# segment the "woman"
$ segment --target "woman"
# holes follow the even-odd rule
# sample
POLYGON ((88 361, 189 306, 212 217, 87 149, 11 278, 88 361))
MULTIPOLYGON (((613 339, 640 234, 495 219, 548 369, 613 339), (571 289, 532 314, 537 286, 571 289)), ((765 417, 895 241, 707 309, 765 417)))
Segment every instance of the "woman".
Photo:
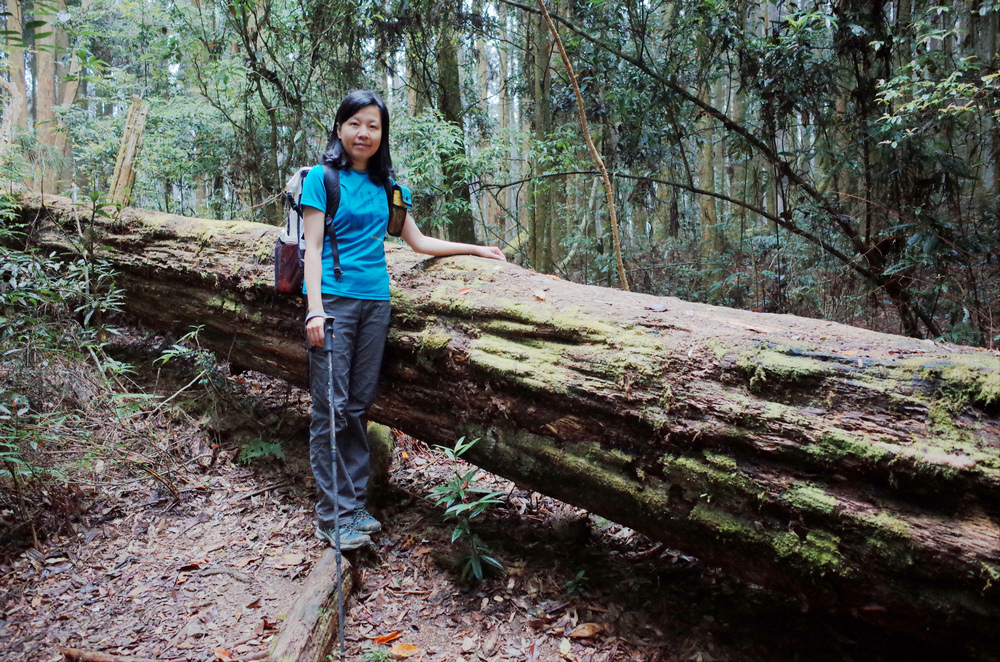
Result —
MULTIPOLYGON (((389 279, 382 240, 386 232, 389 212, 384 185, 393 172, 389 148, 389 118, 386 106, 377 95, 367 90, 348 94, 337 111, 334 132, 321 163, 340 170, 341 197, 334 223, 342 271, 341 278, 335 278, 330 240, 324 237, 326 194, 322 165, 314 167, 303 182, 302 198, 305 242, 304 287, 308 304, 306 331, 310 346, 310 387, 313 404, 310 432, 310 459, 319 494, 317 536, 333 544, 335 531, 339 526, 341 549, 350 550, 366 545, 382 525, 365 509, 370 456, 366 438, 367 411, 376 398, 378 376, 390 318, 389 279), (323 350, 325 317, 334 316, 333 389, 337 451, 337 486, 333 484, 333 455, 330 443, 327 360, 323 350)), ((466 254, 506 261, 499 248, 456 243, 423 236, 408 211, 401 237, 416 252, 437 256, 466 254)), ((407 210, 411 207, 411 191, 402 188, 407 210)))

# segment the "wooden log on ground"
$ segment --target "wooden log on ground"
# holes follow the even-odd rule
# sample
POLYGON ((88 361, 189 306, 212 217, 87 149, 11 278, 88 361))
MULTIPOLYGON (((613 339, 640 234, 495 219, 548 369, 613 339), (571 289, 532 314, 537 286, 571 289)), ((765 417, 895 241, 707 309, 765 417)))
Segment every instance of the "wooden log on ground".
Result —
MULTIPOLYGON (((568 283, 510 265, 472 258, 425 259, 403 248, 389 248, 394 313, 381 396, 371 418, 432 443, 452 444, 457 437, 481 438, 469 458, 490 471, 628 526, 746 581, 796 597, 804 608, 837 609, 932 640, 947 639, 982 652, 1000 644, 1000 378, 998 353, 883 334, 814 319, 753 313, 568 283)), ((302 304, 272 294, 269 260, 275 229, 248 223, 207 221, 131 209, 104 227, 103 243, 128 294, 127 309, 154 328, 179 334, 203 324, 200 342, 235 364, 303 384, 302 304)), ((38 219, 37 241, 47 249, 68 249, 57 227, 72 228, 73 205, 63 198, 25 200, 25 220, 38 219)))
MULTIPOLYGON (((336 553, 332 548, 328 548, 309 574, 293 606, 287 615, 270 653, 269 662, 325 662, 332 651, 338 648, 338 605, 336 571, 336 553)), ((343 557, 341 562, 345 600, 352 590, 353 580, 350 571, 351 566, 347 558, 343 557)))
POLYGON ((73 648, 59 648, 60 652, 63 656, 64 662, 165 662, 162 660, 110 654, 104 652, 73 648))

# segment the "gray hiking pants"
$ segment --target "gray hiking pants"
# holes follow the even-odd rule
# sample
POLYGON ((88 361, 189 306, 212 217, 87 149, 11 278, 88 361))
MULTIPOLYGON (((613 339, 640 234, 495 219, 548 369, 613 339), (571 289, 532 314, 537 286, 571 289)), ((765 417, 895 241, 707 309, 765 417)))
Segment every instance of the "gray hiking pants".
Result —
POLYGON ((353 299, 337 296, 323 295, 324 312, 334 317, 333 390, 336 430, 337 486, 333 480, 333 466, 334 456, 330 442, 330 408, 328 398, 329 377, 326 353, 322 347, 309 347, 310 389, 312 400, 312 420, 310 428, 310 460, 319 495, 316 510, 320 526, 325 528, 335 525, 335 500, 339 507, 339 525, 350 523, 354 511, 364 507, 369 473, 370 458, 366 432, 368 409, 376 399, 378 380, 390 316, 390 302, 353 299))

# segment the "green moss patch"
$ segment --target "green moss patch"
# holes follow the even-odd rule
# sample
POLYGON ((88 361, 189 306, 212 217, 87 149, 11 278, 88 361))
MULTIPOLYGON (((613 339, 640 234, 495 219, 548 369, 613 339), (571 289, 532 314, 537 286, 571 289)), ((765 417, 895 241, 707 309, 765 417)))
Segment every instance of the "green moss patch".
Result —
POLYGON ((781 501, 795 510, 802 511, 812 514, 827 515, 833 514, 837 509, 839 505, 838 499, 816 486, 805 483, 796 483, 780 497, 781 501))

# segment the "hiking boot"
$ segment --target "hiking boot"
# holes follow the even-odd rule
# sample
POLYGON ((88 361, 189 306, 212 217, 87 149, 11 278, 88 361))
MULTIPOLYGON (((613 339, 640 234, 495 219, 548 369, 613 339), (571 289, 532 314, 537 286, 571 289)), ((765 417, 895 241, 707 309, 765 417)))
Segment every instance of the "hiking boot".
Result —
POLYGON ((366 534, 371 534, 380 531, 382 527, 380 522, 369 513, 364 507, 354 512, 352 524, 355 529, 360 532, 366 534))
MULTIPOLYGON (((371 541, 369 536, 357 530, 353 523, 350 523, 339 527, 339 534, 341 551, 350 551, 368 545, 371 541)), ((332 527, 325 527, 319 526, 316 531, 317 538, 327 541, 331 546, 335 546, 335 529, 332 527)))

